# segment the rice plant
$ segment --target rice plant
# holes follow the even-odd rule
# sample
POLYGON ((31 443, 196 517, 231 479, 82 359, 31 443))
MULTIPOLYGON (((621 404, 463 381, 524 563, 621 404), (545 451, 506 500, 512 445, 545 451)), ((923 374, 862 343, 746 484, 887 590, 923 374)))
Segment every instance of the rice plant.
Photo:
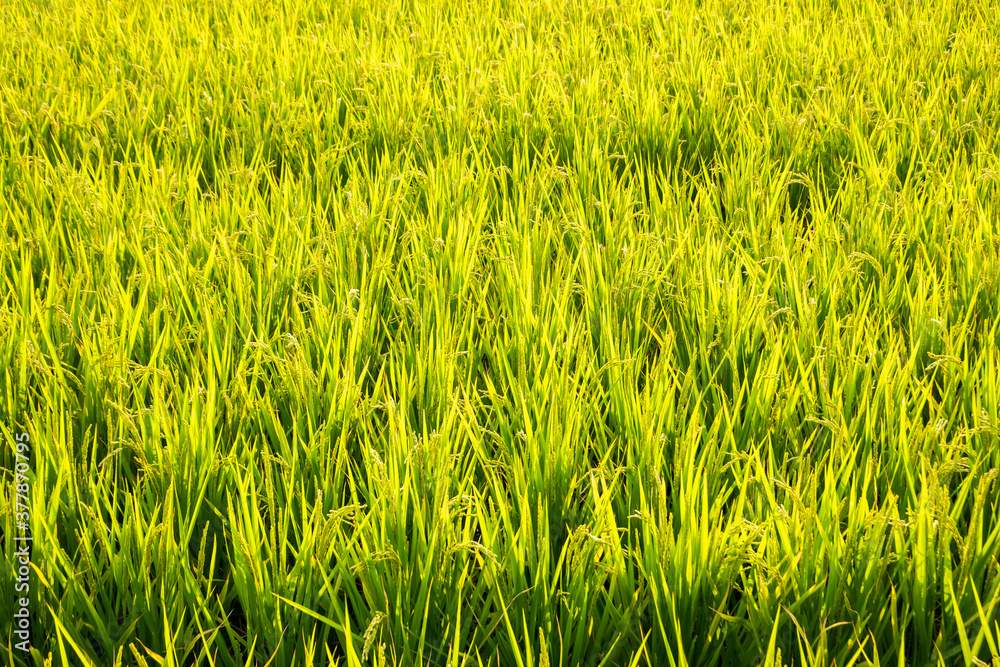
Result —
POLYGON ((0 430, 3 434, 0 539, 0 663, 12 665, 414 665, 566 666, 1000 665, 1000 13, 985 0, 800 0, 554 1, 169 0, 8 0, 0 5, 0 430), (30 437, 30 648, 18 639, 18 504, 22 433, 30 437))

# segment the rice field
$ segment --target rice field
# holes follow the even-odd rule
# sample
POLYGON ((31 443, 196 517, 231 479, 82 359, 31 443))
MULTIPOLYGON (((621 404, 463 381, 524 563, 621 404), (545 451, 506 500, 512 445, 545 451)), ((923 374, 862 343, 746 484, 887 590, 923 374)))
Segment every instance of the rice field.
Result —
POLYGON ((1000 8, 987 0, 570 1, 566 0, 246 0, 105 0, 0 1, 0 466, 0 663, 13 666, 488 665, 504 667, 871 665, 1000 665, 1000 8), (30 643, 16 634, 28 604, 30 643), (17 552, 30 532, 30 560, 17 552))

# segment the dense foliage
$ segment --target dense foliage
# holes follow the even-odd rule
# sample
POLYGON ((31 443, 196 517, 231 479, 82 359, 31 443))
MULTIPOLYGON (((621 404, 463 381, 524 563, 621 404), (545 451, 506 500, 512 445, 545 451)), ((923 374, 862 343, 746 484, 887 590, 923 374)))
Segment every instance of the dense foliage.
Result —
POLYGON ((6 1, 0 5, 0 430, 4 431, 0 615, 9 620, 14 603, 14 433, 31 434, 33 652, 21 653, 3 624, 3 662, 21 665, 557 665, 1000 664, 1000 142, 1000 14, 986 1, 691 0, 596 3, 545 0, 6 1))

